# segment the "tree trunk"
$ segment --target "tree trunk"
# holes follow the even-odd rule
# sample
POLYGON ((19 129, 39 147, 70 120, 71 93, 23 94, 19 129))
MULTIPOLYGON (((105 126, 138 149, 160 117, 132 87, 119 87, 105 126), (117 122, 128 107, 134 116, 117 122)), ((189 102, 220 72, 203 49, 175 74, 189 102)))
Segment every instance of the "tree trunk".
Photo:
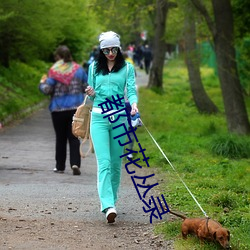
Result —
POLYGON ((196 35, 195 18, 189 14, 193 11, 192 6, 187 6, 187 9, 185 21, 185 48, 186 62, 188 71, 189 79, 192 95, 197 108, 200 113, 206 113, 210 114, 219 112, 216 106, 211 100, 207 94, 202 83, 200 72, 200 58, 197 52, 196 43, 196 35))
POLYGON ((213 8, 215 19, 215 26, 216 32, 213 38, 214 40, 215 49, 218 67, 218 73, 221 85, 226 117, 229 131, 234 132, 238 134, 246 134, 250 133, 250 126, 249 122, 242 89, 239 79, 237 68, 235 50, 234 46, 233 27, 233 20, 232 9, 230 4, 230 0, 212 0, 213 8))
POLYGON ((153 59, 152 66, 150 70, 149 80, 148 87, 150 88, 152 87, 156 87, 162 89, 163 87, 163 70, 165 57, 166 49, 166 44, 164 40, 165 29, 166 25, 166 20, 168 9, 168 1, 166 0, 157 0, 156 3, 155 29, 155 35, 153 45, 153 59))

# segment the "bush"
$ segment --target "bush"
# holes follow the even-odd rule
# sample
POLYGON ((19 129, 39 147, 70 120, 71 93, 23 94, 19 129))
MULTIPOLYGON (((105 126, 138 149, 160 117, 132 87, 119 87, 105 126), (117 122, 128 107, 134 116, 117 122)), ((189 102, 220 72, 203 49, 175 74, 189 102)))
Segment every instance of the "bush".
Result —
POLYGON ((215 194, 211 199, 210 203, 215 206, 217 206, 223 208, 227 208, 232 209, 236 207, 237 205, 235 199, 235 198, 232 193, 224 192, 220 192, 222 193, 216 194, 215 194))
POLYGON ((38 89, 38 85, 42 74, 46 73, 48 68, 48 64, 40 61, 36 61, 32 63, 32 66, 16 61, 12 61, 9 68, 0 67, 0 122, 5 124, 10 116, 18 118, 23 111, 32 107, 39 103, 46 98, 38 89))
POLYGON ((223 136, 223 135, 213 139, 211 143, 211 150, 213 154, 233 159, 248 158, 250 157, 250 150, 249 141, 247 142, 248 138, 242 138, 238 136, 234 135, 229 135, 223 136))

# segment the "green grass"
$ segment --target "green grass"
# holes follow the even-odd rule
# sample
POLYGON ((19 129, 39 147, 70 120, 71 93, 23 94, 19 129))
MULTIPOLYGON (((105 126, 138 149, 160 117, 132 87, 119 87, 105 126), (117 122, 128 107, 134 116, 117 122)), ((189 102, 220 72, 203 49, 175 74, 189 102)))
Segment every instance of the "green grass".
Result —
POLYGON ((39 103, 46 98, 39 92, 38 87, 39 82, 41 78, 42 74, 46 73, 48 69, 48 65, 42 62, 36 61, 29 65, 19 62, 12 62, 9 69, 3 68, 5 67, 0 67, 0 122, 4 122, 8 116, 12 115, 16 118, 18 118, 23 110, 30 108, 39 103))
MULTIPOLYGON (((218 221, 231 231, 231 241, 232 249, 250 249, 250 228, 249 200, 250 145, 250 137, 244 136, 231 135, 227 131, 226 119, 224 115, 224 109, 218 79, 210 68, 201 68, 203 83, 208 94, 221 112, 216 115, 201 115, 197 110, 194 104, 189 86, 187 72, 183 62, 179 60, 175 60, 168 63, 164 71, 164 89, 163 93, 144 88, 139 89, 140 102, 139 107, 142 120, 174 167, 179 175, 190 189, 202 207, 210 217, 218 221)), ((159 191, 163 194, 168 204, 173 210, 180 211, 191 217, 202 217, 203 214, 184 186, 175 172, 153 142, 144 127, 137 129, 137 135, 142 147, 146 149, 145 154, 150 158, 149 163, 150 167, 156 167, 159 171, 158 178, 163 180, 158 186, 159 191)), ((175 239, 175 249, 220 249, 213 243, 208 243, 201 247, 199 241, 191 236, 191 240, 186 242, 179 237, 181 220, 177 219, 170 222, 160 222, 155 228, 155 232, 164 235, 166 239, 175 239)), ((250 101, 246 100, 249 113, 250 101)))

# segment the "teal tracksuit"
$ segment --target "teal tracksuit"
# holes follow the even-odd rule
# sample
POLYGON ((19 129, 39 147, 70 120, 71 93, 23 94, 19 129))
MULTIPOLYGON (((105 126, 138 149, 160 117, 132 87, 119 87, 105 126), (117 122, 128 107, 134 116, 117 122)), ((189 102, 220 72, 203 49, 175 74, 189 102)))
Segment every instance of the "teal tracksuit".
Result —
MULTIPOLYGON (((120 184, 122 160, 120 157, 123 153, 123 147, 119 145, 118 140, 121 144, 125 143, 127 136, 120 137, 116 139, 113 138, 122 134, 126 131, 123 126, 113 129, 116 126, 122 123, 127 124, 127 116, 122 116, 116 121, 116 119, 120 113, 114 115, 114 123, 110 122, 108 118, 104 118, 102 117, 108 114, 101 114, 101 110, 99 104, 106 102, 106 98, 112 101, 112 96, 124 97, 124 91, 126 91, 128 100, 129 100, 130 104, 137 103, 137 97, 135 81, 135 73, 133 65, 129 63, 117 72, 110 72, 108 75, 96 74, 94 68, 94 63, 92 63, 89 68, 88 79, 88 84, 95 89, 96 94, 94 98, 90 98, 93 100, 93 111, 91 115, 91 119, 90 132, 94 147, 97 163, 98 170, 97 175, 97 187, 101 205, 101 211, 105 211, 106 208, 115 207, 118 196, 118 191, 120 184)), ((124 100, 122 100, 123 105, 125 108, 124 100)))

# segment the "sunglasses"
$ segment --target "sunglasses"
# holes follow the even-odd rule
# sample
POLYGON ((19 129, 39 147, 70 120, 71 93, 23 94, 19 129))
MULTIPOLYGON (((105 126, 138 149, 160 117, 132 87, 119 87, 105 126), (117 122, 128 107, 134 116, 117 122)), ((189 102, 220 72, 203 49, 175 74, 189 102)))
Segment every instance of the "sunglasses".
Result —
POLYGON ((109 55, 109 54, 111 50, 112 54, 117 54, 118 50, 118 47, 114 47, 110 49, 106 48, 102 49, 104 55, 109 55))

